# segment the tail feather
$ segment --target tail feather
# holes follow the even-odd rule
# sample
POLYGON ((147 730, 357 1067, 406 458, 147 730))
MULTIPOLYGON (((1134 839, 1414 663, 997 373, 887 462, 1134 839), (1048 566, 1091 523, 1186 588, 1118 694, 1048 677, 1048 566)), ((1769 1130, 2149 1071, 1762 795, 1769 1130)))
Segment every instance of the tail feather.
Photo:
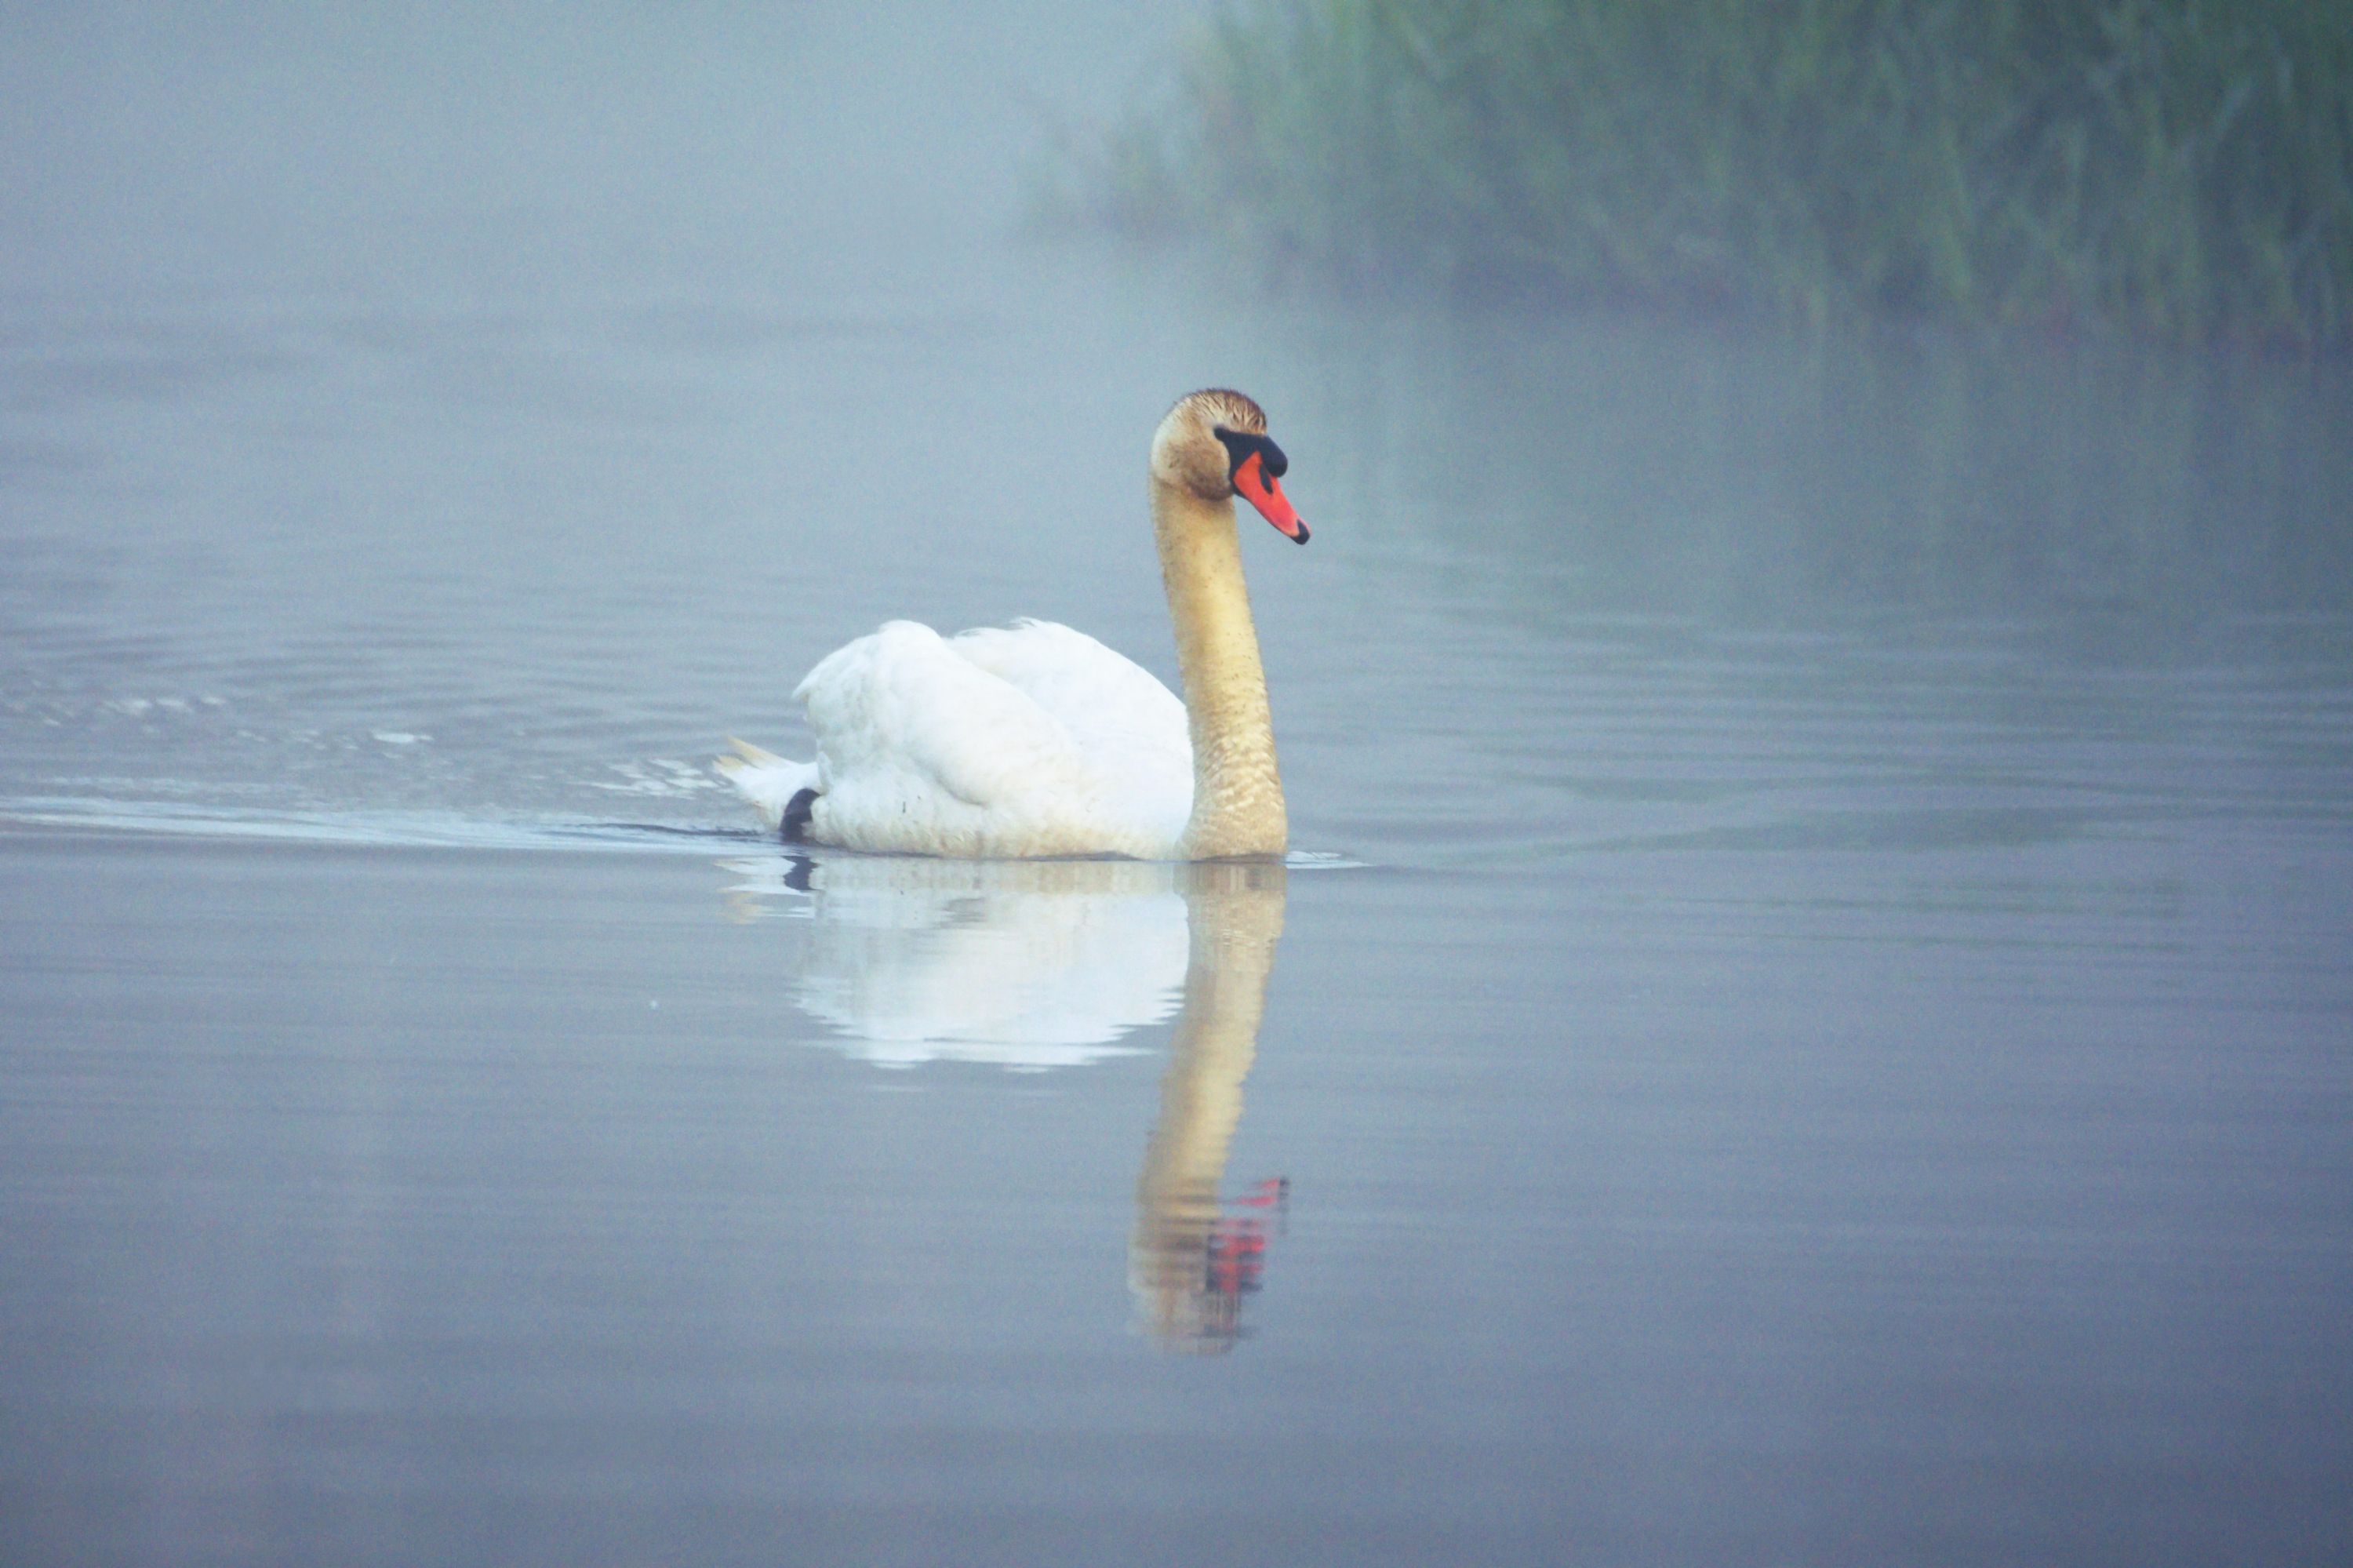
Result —
POLYGON ((818 782, 817 763, 793 761, 731 736, 732 754, 714 758, 714 767, 759 813, 768 830, 780 831, 795 797, 807 790, 813 794, 818 782))
POLYGON ((715 759, 716 766, 723 772, 731 775, 747 767, 765 767, 786 764, 787 759, 754 744, 732 736, 727 740, 733 755, 724 756, 715 759))

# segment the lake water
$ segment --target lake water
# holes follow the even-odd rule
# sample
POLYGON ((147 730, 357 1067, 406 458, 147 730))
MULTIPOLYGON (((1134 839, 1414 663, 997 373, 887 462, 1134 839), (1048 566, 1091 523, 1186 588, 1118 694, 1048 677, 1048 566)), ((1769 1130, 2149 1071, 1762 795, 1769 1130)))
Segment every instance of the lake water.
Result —
POLYGON ((2089 344, 1968 346, 1907 332, 1815 343, 1760 332, 1264 298, 1200 259, 1153 268, 987 232, 959 253, 846 270, 847 239, 782 270, 634 262, 559 288, 491 287, 448 261, 290 282, 18 286, 0 305, 0 1552, 24 1563, 2326 1563, 2353 1555, 2353 391, 2346 367, 2089 344), (725 736, 804 747, 788 692, 817 657, 882 620, 1064 619, 1174 675, 1143 505, 1145 443, 1176 395, 1226 382, 1266 403, 1314 545, 1244 534, 1294 826, 1289 866, 973 865, 786 852, 707 771, 725 736))

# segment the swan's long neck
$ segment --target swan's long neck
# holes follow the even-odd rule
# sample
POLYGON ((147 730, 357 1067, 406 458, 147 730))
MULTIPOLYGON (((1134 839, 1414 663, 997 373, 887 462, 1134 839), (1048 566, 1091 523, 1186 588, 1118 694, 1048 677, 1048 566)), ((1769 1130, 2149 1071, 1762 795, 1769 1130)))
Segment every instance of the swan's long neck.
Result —
POLYGON ((1243 575, 1232 502, 1209 502, 1155 476, 1152 488, 1154 524, 1175 633, 1194 755, 1193 810, 1179 847, 1186 858, 1282 855, 1287 846, 1287 816, 1276 758, 1268 694, 1243 575))

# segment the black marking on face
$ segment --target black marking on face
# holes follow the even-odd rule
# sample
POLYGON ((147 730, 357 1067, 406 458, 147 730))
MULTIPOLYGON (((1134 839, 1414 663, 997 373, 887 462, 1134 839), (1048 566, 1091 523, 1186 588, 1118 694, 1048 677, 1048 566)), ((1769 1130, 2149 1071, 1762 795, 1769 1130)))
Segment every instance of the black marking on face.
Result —
POLYGON ((1262 456, 1261 471, 1269 480, 1280 479, 1287 471, 1287 459, 1278 445, 1266 435, 1235 431, 1222 426, 1213 428, 1213 433, 1226 448, 1229 455, 1229 482, 1254 452, 1262 456))

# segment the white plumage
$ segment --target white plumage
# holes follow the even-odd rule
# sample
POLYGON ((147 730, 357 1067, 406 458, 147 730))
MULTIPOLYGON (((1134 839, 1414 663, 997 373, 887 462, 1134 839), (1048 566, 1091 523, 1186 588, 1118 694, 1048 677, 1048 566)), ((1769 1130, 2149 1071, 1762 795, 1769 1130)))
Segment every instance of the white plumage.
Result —
POLYGON ((921 623, 900 620, 849 643, 818 663, 795 690, 818 747, 816 763, 795 763, 744 744, 719 763, 773 830, 800 789, 816 789, 807 837, 874 851, 993 858, 1113 853, 1145 859, 1176 858, 1193 800, 1192 758, 1184 705, 1155 677, 1094 639, 1060 623, 1029 620, 944 637, 921 623))

